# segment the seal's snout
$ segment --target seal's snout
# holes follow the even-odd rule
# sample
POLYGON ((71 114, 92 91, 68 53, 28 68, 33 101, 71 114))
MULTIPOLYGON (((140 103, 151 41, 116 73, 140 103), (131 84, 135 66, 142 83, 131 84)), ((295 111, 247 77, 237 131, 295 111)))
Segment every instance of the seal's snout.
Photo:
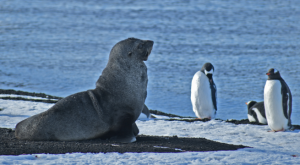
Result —
POLYGON ((154 42, 150 40, 146 40, 145 42, 144 40, 147 49, 146 56, 144 60, 146 61, 151 53, 154 43, 154 42))
POLYGON ((145 41, 146 43, 148 54, 149 55, 150 55, 152 48, 154 44, 154 42, 150 40, 147 40, 145 41))
POLYGON ((150 40, 147 40, 145 41, 147 45, 148 44, 152 47, 154 43, 154 42, 150 40))

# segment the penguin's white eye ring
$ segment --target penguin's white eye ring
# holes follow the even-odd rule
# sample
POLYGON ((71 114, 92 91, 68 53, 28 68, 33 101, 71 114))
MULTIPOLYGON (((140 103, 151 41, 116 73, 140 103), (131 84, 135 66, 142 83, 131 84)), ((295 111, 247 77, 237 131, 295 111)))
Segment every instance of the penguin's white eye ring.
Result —
POLYGON ((210 71, 204 70, 206 76, 208 74, 214 74, 212 73, 214 72, 212 68, 210 71))
POLYGON ((274 68, 274 73, 277 73, 279 71, 275 69, 274 68))

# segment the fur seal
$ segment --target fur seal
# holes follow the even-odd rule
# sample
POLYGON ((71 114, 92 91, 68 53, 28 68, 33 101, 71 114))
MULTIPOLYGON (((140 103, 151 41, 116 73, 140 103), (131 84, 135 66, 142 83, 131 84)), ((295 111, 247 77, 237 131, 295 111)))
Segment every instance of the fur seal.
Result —
POLYGON ((15 129, 15 135, 18 139, 27 140, 58 140, 63 141, 82 140, 96 138, 108 138, 120 142, 127 143, 136 141, 135 137, 139 131, 135 123, 141 112, 148 109, 144 104, 147 94, 147 82, 148 84, 147 68, 144 62, 147 60, 151 52, 154 42, 149 40, 142 40, 134 38, 128 38, 117 43, 112 49, 110 53, 108 63, 96 83, 95 89, 77 93, 60 100, 52 107, 46 111, 28 118, 18 123, 15 129))

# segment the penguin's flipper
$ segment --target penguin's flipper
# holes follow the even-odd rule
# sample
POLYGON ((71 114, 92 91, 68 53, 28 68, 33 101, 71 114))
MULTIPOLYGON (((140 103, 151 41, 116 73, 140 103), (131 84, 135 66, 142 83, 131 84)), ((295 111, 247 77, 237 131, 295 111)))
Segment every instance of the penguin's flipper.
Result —
POLYGON ((292 127, 291 120, 292 106, 292 95, 290 91, 289 92, 289 108, 288 112, 289 122, 289 126, 292 127))
POLYGON ((217 111, 217 100, 216 102, 217 96, 217 89, 215 84, 214 83, 210 85, 211 88, 212 100, 214 107, 215 111, 217 111))
POLYGON ((292 107, 292 96, 289 88, 285 81, 282 78, 281 82, 282 86, 281 92, 282 96, 282 104, 285 117, 289 120, 288 121, 289 126, 291 126, 291 121, 290 117, 291 119, 292 107))
POLYGON ((258 102, 257 104, 257 108, 263 117, 266 118, 264 104, 264 102, 258 102))

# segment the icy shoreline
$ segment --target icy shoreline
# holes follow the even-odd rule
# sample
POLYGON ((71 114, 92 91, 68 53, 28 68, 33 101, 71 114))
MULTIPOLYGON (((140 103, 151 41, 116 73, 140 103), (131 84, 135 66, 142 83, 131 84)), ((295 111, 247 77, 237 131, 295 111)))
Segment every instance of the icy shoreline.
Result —
MULTIPOLYGON (((0 156, 0 164, 30 164, 34 163, 39 164, 72 164, 76 163, 80 164, 84 163, 93 164, 107 164, 111 163, 118 164, 164 164, 168 163, 183 164, 242 164, 247 163, 260 164, 296 164, 300 162, 300 145, 298 142, 300 138, 300 130, 296 130, 276 133, 268 132, 269 128, 267 125, 239 124, 235 124, 220 120, 200 121, 187 122, 185 118, 168 117, 159 115, 154 115, 158 119, 147 119, 142 116, 136 122, 140 130, 140 135, 155 136, 167 136, 172 137, 175 135, 179 137, 187 137, 204 138, 223 143, 248 146, 253 148, 240 149, 236 151, 222 151, 200 152, 166 153, 126 153, 122 154, 116 153, 84 153, 58 154, 35 154, 15 156, 0 156)), ((6 100, 0 99, 1 110, 0 113, 0 127, 7 128, 14 128, 18 122, 26 118, 46 110, 52 106, 52 103, 35 102, 18 100, 6 100)))

